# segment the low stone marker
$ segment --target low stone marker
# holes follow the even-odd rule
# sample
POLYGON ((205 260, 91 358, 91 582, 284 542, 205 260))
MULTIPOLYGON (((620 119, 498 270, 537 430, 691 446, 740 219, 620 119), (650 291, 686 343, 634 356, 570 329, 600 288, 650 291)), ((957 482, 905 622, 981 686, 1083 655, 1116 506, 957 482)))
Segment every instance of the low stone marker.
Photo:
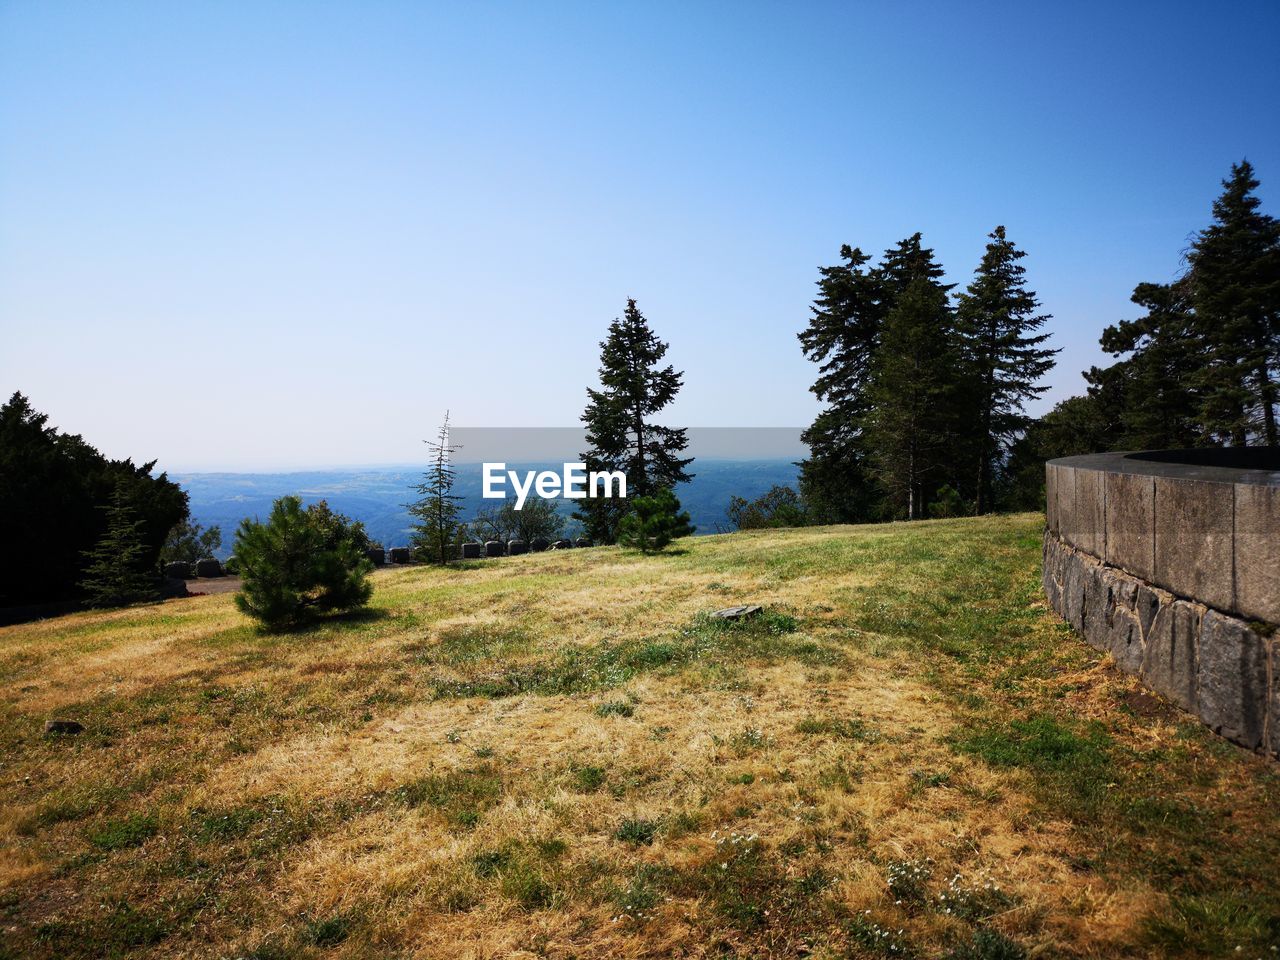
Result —
POLYGON ((221 563, 215 558, 205 558, 197 561, 195 570, 196 576, 203 578, 218 578, 224 576, 224 572, 221 563))
POLYGON ((754 617, 762 611, 762 607, 758 605, 741 605, 717 610, 710 614, 710 618, 734 621, 754 617))
POLYGON ((461 555, 462 559, 481 559, 483 550, 483 544, 479 542, 465 542, 461 544, 461 555))
POLYGON ((399 547, 390 549, 390 562, 394 564, 407 564, 411 562, 411 553, 408 547, 399 547))
POLYGON ((181 579, 188 579, 192 577, 191 563, 183 561, 176 561, 165 564, 163 573, 166 578, 181 579))
POLYGON ((525 541, 518 539, 514 539, 507 542, 507 552, 509 556, 515 556, 524 554, 528 552, 528 546, 525 541))
POLYGON ((484 545, 484 556, 488 558, 493 558, 505 556, 505 545, 502 541, 487 541, 484 545))
POLYGON ((549 546, 549 541, 541 537, 536 537, 531 540, 529 544, 530 548, 533 552, 541 552, 547 550, 549 546))
POLYGON ((84 731, 84 726, 77 721, 62 719, 50 719, 45 722, 44 727, 44 733, 51 736, 58 735, 76 735, 84 731))

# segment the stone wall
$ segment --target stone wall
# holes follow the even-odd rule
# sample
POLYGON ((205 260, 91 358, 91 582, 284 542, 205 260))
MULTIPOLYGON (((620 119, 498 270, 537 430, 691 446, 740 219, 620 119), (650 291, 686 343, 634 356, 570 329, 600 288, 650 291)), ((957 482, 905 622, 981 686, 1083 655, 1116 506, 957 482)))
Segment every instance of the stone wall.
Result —
POLYGON ((1243 465, 1231 465, 1230 451, 1204 452, 1205 462, 1193 462, 1201 452, 1108 454, 1051 461, 1046 468, 1047 526, 1044 547, 1044 589, 1051 606, 1093 646, 1113 655, 1118 665, 1231 740, 1253 750, 1280 757, 1280 611, 1280 451, 1252 450, 1243 465))

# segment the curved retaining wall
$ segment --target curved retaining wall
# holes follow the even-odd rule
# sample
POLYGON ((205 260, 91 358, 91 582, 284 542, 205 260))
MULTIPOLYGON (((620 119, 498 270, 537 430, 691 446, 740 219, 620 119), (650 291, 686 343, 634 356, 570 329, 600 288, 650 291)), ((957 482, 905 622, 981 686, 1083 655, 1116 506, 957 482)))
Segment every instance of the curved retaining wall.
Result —
POLYGON ((1249 748, 1280 757, 1280 594, 1280 448, 1239 448, 1235 449, 1102 454, 1053 460, 1046 465, 1046 532, 1044 548, 1044 589, 1051 606, 1096 648, 1112 653, 1119 666, 1201 719, 1222 736, 1249 748))

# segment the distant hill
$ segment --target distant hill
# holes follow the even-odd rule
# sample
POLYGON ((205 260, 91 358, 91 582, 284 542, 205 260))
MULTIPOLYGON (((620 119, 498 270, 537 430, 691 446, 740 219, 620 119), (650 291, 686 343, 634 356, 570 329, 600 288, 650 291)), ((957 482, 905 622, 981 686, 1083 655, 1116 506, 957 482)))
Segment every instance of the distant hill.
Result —
MULTIPOLYGON (((371 536, 389 547, 407 544, 410 519, 403 505, 415 497, 411 488, 421 479, 421 471, 408 468, 314 471, 287 473, 204 473, 170 474, 189 494, 193 519, 206 526, 219 525, 223 532, 222 558, 230 554, 236 526, 246 517, 265 518, 276 498, 290 494, 300 495, 307 504, 324 499, 334 509, 364 522, 371 536)), ((693 466, 694 480, 676 491, 701 535, 728 530, 725 512, 732 495, 755 498, 777 484, 795 486, 798 469, 788 460, 734 460, 698 459, 693 466)), ((456 492, 463 497, 463 515, 470 519, 481 506, 498 503, 482 499, 480 464, 459 464, 456 492)), ((508 464, 510 470, 560 469, 560 464, 508 464)), ((572 503, 562 500, 561 509, 567 515, 573 511, 572 503)))

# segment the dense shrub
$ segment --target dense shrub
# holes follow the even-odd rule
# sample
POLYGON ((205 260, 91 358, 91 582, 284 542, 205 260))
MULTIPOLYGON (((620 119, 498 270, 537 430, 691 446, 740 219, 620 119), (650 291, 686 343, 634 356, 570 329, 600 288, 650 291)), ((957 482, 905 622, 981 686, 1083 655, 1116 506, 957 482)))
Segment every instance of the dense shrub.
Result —
POLYGON ((681 510, 680 504, 673 492, 668 489, 661 489, 651 496, 640 496, 629 501, 630 510, 619 523, 617 540, 621 545, 638 549, 645 553, 663 550, 673 539, 691 535, 694 531, 688 513, 681 510))
POLYGON ((244 583, 236 599, 237 606, 271 630, 296 626, 324 612, 352 610, 367 604, 373 589, 366 576, 373 569, 353 525, 327 508, 303 510, 299 497, 289 496, 276 500, 267 523, 243 520, 237 533, 235 549, 244 583))

